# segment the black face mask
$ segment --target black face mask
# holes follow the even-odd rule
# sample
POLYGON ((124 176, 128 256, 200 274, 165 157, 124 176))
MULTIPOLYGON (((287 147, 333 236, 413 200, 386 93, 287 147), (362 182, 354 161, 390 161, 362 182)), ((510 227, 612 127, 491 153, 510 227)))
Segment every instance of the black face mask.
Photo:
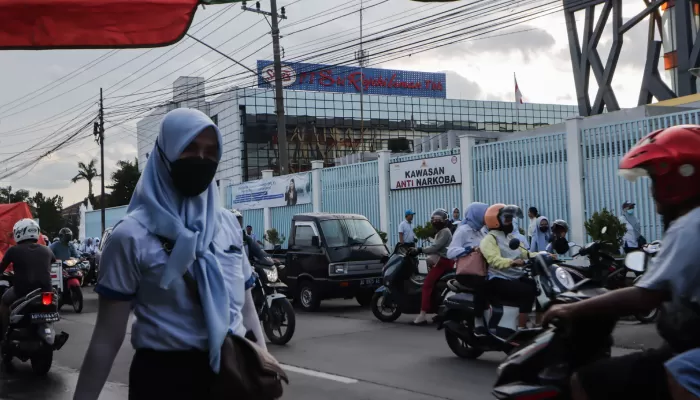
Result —
POLYGON ((505 234, 509 234, 514 231, 513 230, 514 228, 512 224, 508 225, 502 225, 501 229, 505 234))
POLYGON ((548 226, 544 226, 546 227, 541 227, 538 229, 542 232, 546 232, 550 229, 549 228, 548 226))
POLYGON ((444 228, 445 228, 446 224, 444 222, 432 221, 431 220, 431 224, 436 231, 437 232, 438 232, 444 228))
POLYGON ((170 174, 174 185, 177 191, 185 197, 194 197, 199 195, 207 189, 213 180, 218 166, 217 162, 211 160, 198 157, 189 157, 176 160, 170 164, 170 174))

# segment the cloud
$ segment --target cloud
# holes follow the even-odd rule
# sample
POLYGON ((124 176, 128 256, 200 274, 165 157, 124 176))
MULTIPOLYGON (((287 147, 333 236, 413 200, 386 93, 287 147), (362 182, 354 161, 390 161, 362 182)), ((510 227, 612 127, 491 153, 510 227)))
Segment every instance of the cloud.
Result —
POLYGON ((454 71, 440 71, 446 74, 447 98, 454 99, 481 99, 484 94, 478 83, 467 78, 454 71))

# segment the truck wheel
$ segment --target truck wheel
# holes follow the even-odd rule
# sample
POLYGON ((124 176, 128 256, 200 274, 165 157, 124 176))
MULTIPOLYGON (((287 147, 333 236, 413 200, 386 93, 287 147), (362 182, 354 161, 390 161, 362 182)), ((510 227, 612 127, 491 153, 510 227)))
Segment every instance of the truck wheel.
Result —
POLYGON ((307 281, 300 284, 298 299, 299 299, 299 303, 304 311, 310 312, 317 311, 320 305, 320 297, 317 290, 315 288, 313 282, 307 281))
POLYGON ((382 293, 374 293, 371 300, 370 307, 372 312, 377 319, 383 322, 394 322, 402 313, 398 305, 394 304, 384 304, 385 298, 382 293))
POLYGON ((371 304, 373 295, 374 293, 371 291, 363 291, 359 293, 355 297, 358 303, 361 307, 367 307, 371 304))
POLYGON ((40 353, 32 357, 31 358, 31 366, 34 373, 38 376, 43 376, 47 374, 51 368, 52 365, 53 353, 52 351, 45 351, 47 352, 40 353))

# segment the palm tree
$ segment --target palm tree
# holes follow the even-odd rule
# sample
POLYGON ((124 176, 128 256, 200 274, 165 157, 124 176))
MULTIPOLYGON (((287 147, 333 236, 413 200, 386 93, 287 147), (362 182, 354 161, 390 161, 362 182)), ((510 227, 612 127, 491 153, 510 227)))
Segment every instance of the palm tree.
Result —
POLYGON ((88 197, 92 199, 93 197, 93 187, 92 180, 95 178, 100 177, 100 175, 97 171, 96 166, 96 159, 92 159, 87 165, 83 162, 78 162, 79 171, 75 177, 73 177, 71 181, 75 183, 81 180, 84 180, 88 182, 89 190, 88 197))

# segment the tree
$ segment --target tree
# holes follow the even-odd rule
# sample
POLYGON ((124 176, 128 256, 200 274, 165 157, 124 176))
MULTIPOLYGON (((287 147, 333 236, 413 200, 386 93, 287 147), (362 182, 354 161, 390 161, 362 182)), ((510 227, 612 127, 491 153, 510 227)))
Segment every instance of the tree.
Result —
POLYGON ((264 236, 263 239, 269 243, 274 246, 281 245, 285 242, 286 238, 284 234, 280 235, 278 231, 273 228, 268 230, 264 236))
POLYGON ((0 203, 13 203, 24 202, 28 201, 30 197, 30 192, 24 189, 20 189, 15 192, 12 192, 12 188, 13 187, 9 186, 5 188, 0 188, 0 203))
POLYGON ((626 227, 616 215, 604 208, 599 212, 595 212, 589 220, 584 223, 587 234, 595 241, 603 241, 605 250, 612 254, 618 254, 620 249, 620 245, 623 237, 626 231, 626 227), (604 233, 602 228, 606 228, 604 233))
POLYGON ((436 235, 435 229, 430 221, 428 221, 423 226, 419 225, 413 229, 414 233, 416 237, 420 241, 419 243, 421 247, 428 242, 430 242, 432 237, 436 235))
POLYGON ((73 177, 71 181, 75 183, 79 181, 84 180, 88 182, 89 190, 88 195, 89 199, 93 197, 93 180, 101 175, 97 172, 96 165, 96 159, 92 159, 88 164, 82 162, 78 162, 79 171, 75 177, 73 177))
POLYGON ((130 201, 137 184, 140 177, 140 174, 138 166, 138 159, 134 159, 134 162, 121 160, 117 162, 118 169, 111 174, 112 184, 106 187, 113 191, 111 192, 108 204, 112 207, 127 205, 130 201))
POLYGON ((41 192, 37 192, 29 201, 35 206, 37 215, 36 216, 39 220, 42 230, 52 237, 58 236, 58 231, 63 227, 64 221, 61 213, 63 200, 61 196, 45 197, 41 192))

